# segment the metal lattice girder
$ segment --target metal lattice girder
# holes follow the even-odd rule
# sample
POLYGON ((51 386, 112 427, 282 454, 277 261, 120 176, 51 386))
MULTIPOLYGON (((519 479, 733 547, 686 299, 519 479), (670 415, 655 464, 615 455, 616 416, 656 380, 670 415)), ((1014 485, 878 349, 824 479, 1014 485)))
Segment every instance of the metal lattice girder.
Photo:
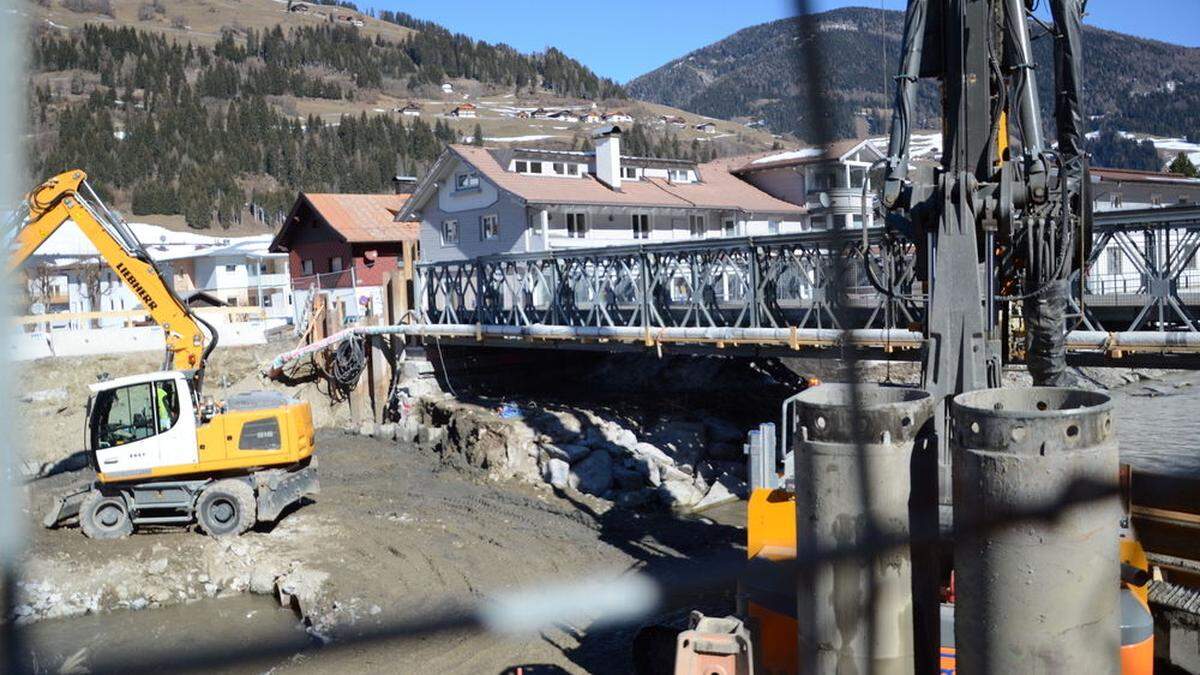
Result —
MULTIPOLYGON (((871 232, 864 246, 857 233, 851 246, 842 232, 812 232, 756 238, 725 238, 481 257, 469 260, 418 264, 419 319, 429 324, 469 324, 521 326, 580 326, 642 329, 646 333, 663 328, 906 329, 924 322, 925 302, 912 243, 871 232), (849 259, 846 299, 854 325, 841 327, 835 317, 832 288, 835 251, 849 259)), ((1106 331, 1105 322, 1129 330, 1197 330, 1197 323, 1178 290, 1196 275, 1192 263, 1200 250, 1200 209, 1193 220, 1179 220, 1172 209, 1157 209, 1142 220, 1098 214, 1094 242, 1081 289, 1078 275, 1073 280, 1072 306, 1083 328, 1106 331), (1110 250, 1118 250, 1137 272, 1120 278, 1118 286, 1096 274, 1098 260, 1110 250)))
MULTIPOLYGON (((759 238, 739 238, 481 257, 473 260, 420 264, 417 273, 423 297, 420 309, 427 324, 473 323, 520 326, 530 325, 662 328, 669 327, 716 328, 816 328, 837 327, 830 289, 835 254, 855 256, 872 262, 875 276, 892 286, 912 288, 912 247, 880 246, 880 237, 872 235, 868 253, 841 247, 844 235, 827 231, 759 238)), ((891 300, 863 283, 856 284, 851 296, 866 326, 907 326, 920 316, 919 302, 891 300)))

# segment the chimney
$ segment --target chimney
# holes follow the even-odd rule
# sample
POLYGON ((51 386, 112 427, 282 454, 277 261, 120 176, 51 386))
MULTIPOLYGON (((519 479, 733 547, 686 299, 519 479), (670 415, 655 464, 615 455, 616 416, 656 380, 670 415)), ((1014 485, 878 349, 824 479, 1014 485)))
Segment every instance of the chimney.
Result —
POLYGON ((394 187, 395 194, 411 194, 418 182, 417 178, 413 176, 401 175, 395 175, 392 180, 394 187))
POLYGON ((611 188, 619 191, 621 186, 620 141, 621 131, 619 127, 611 125, 596 130, 593 134, 595 148, 596 168, 596 177, 611 188))

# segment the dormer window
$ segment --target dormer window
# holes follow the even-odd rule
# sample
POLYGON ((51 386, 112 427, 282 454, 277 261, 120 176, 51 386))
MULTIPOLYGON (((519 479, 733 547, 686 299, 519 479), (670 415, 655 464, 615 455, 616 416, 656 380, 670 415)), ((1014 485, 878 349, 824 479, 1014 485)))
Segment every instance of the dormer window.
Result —
POLYGON ((579 164, 567 164, 567 171, 568 175, 575 176, 579 175, 579 164))
POLYGON ((621 167, 621 175, 622 179, 626 179, 635 180, 638 178, 637 169, 636 167, 621 167))
POLYGON ((564 163, 559 162, 555 162, 553 165, 553 172, 558 175, 563 175, 566 173, 566 169, 564 163))
POLYGON ((524 173, 528 172, 528 163, 525 161, 515 161, 514 168, 515 172, 520 173, 524 173))
POLYGON ((534 174, 542 174, 543 170, 543 162, 530 162, 529 167, 529 173, 534 174))
POLYGON ((690 182, 690 172, 686 170, 668 169, 668 179, 672 182, 677 183, 690 182))
POLYGON ((467 191, 478 190, 480 186, 479 174, 473 172, 457 174, 455 186, 457 191, 467 191))

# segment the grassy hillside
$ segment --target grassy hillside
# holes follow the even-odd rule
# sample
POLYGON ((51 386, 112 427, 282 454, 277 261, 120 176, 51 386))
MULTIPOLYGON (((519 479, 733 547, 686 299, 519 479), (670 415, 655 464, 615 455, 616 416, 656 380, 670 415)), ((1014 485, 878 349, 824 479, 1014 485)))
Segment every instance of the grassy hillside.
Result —
POLYGON ((312 27, 330 23, 330 15, 334 18, 351 16, 364 23, 360 30, 367 36, 399 41, 413 33, 412 29, 376 19, 362 13, 340 7, 313 5, 313 12, 287 12, 287 0, 191 0, 181 1, 159 0, 88 0, 64 3, 59 0, 36 2, 26 0, 27 12, 34 22, 63 30, 79 28, 87 23, 136 28, 163 33, 168 37, 199 44, 214 45, 220 38, 223 27, 264 30, 280 25, 286 28, 305 26, 312 27))
POLYGON ((623 109, 636 116, 649 152, 704 158, 770 147, 772 136, 723 120, 714 134, 693 129, 703 117, 626 98, 623 90, 555 49, 524 55, 506 46, 483 43, 404 15, 388 15, 388 23, 343 9, 315 6, 306 15, 287 11, 287 3, 270 0, 202 0, 196 3, 127 2, 123 0, 49 0, 27 6, 31 15, 30 182, 70 167, 84 167, 115 206, 146 222, 260 232, 273 226, 299 190, 370 192, 389 191, 393 174, 422 174, 446 143, 484 138, 488 144, 584 147, 595 124, 521 117, 539 107, 582 111, 623 109), (477 119, 456 118, 449 112, 466 101, 479 106, 477 119), (397 111, 411 101, 422 107, 420 117, 403 116, 397 111), (663 114, 685 117, 686 129, 662 124, 663 114), (356 16, 361 28, 338 18, 356 16))

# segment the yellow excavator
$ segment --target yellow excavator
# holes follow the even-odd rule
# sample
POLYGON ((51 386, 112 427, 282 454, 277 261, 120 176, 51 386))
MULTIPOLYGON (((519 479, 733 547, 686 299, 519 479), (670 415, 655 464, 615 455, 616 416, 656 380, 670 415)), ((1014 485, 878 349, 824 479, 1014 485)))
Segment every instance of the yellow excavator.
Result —
POLYGON ((162 328, 167 349, 163 371, 92 383, 86 424, 87 454, 97 479, 58 498, 43 522, 49 528, 76 517, 84 534, 94 539, 113 539, 127 536, 140 526, 198 523, 203 532, 218 537, 239 535, 260 521, 274 521, 286 507, 318 491, 310 404, 274 392, 260 391, 234 395, 222 403, 201 395, 206 360, 219 341, 216 330, 181 301, 126 222, 109 210, 88 185, 84 171, 74 170, 53 177, 30 192, 17 217, 8 267, 10 274, 30 257, 64 222, 73 221, 94 246, 119 279, 140 299, 150 317, 162 328))

